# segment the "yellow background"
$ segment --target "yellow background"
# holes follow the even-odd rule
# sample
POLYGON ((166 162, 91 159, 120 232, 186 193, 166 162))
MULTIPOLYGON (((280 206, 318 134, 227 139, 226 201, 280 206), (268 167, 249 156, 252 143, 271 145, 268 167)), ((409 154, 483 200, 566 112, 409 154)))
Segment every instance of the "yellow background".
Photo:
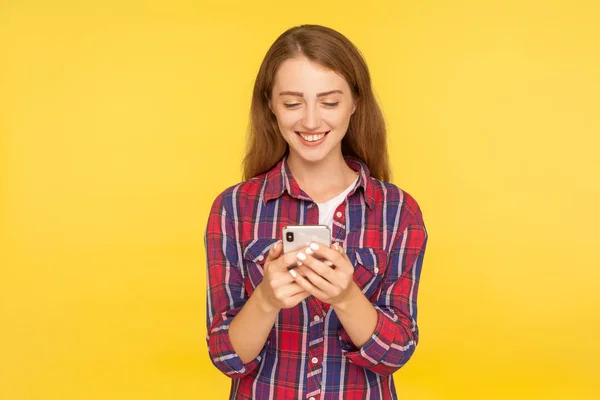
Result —
POLYGON ((413 195, 421 205, 430 236, 419 297, 421 340, 413 359, 395 375, 401 399, 600 399, 600 263, 596 251, 599 236, 600 8, 598 1, 391 1, 387 2, 145 1, 112 0, 99 2, 17 0, 0 2, 0 176, 1 180, 0 303, 0 399, 225 399, 230 381, 210 364, 205 345, 205 261, 203 235, 210 204, 219 192, 239 180, 252 83, 267 48, 287 27, 307 22, 328 25, 347 35, 364 52, 387 120, 395 183, 413 195))

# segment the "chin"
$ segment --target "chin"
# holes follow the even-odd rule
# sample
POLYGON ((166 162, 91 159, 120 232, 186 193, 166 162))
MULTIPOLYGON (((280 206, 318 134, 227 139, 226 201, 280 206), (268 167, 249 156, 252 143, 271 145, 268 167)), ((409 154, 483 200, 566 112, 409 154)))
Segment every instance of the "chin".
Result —
POLYGON ((298 159, 308 163, 317 163, 322 161, 331 156, 331 149, 315 149, 312 151, 307 151, 303 149, 299 151, 293 149, 294 156, 298 159))

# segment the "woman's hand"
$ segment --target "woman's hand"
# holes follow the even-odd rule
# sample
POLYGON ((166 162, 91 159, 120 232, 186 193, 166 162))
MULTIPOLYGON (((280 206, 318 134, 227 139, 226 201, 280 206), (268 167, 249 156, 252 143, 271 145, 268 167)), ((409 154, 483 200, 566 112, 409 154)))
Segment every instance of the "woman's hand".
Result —
POLYGON ((279 312, 280 309, 294 307, 306 298, 310 296, 293 278, 288 271, 288 267, 297 265, 297 252, 292 252, 282 255, 282 244, 279 240, 270 250, 264 265, 264 273, 262 282, 258 285, 257 290, 260 294, 261 299, 261 303, 265 312, 279 312))
POLYGON ((335 306, 344 303, 357 293, 358 287, 353 280, 354 268, 349 259, 340 245, 335 242, 330 248, 313 243, 306 250, 297 253, 297 258, 301 265, 295 270, 290 270, 289 273, 293 277, 295 282, 306 292, 324 302, 335 306), (323 262, 319 260, 316 257, 324 258, 323 262))

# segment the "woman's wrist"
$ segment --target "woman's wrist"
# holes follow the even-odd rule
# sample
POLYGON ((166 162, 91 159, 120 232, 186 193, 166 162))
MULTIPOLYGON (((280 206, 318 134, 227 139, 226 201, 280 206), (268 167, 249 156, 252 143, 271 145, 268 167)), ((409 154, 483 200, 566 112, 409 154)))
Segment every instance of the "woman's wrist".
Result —
POLYGON ((261 282, 255 289, 251 297, 255 299, 257 306, 266 314, 275 314, 275 315, 279 313, 280 309, 273 305, 268 299, 264 291, 263 282, 261 282))
POLYGON ((351 288, 346 297, 340 302, 333 305, 335 311, 338 312, 345 313, 352 309, 357 305, 357 302, 360 302, 360 298, 364 297, 360 289, 354 280, 349 284, 351 284, 351 288))

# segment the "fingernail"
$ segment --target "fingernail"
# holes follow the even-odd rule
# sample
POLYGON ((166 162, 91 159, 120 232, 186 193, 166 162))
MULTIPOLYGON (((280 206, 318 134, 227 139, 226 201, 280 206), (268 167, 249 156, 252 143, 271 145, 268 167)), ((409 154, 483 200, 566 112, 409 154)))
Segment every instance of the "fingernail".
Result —
POLYGON ((314 250, 315 251, 319 250, 320 247, 319 246, 317 243, 311 243, 310 245, 310 249, 314 250))
POLYGON ((323 263, 328 266, 332 266, 333 264, 331 261, 327 260, 323 263))
POLYGON ((296 263, 298 266, 302 266, 303 265, 301 261, 297 261, 296 263))
POLYGON ((297 254, 297 258, 301 260, 306 260, 306 255, 301 252, 300 252, 297 254))
POLYGON ((294 278, 298 277, 297 276, 297 273, 292 269, 290 270, 289 271, 290 275, 294 278))
POLYGON ((307 248, 305 251, 305 253, 310 255, 313 254, 313 250, 312 252, 311 248, 307 248))
POLYGON ((277 241, 275 244, 274 249, 277 250, 278 250, 279 246, 281 242, 282 241, 277 241))
POLYGON ((339 246, 337 242, 336 243, 335 241, 334 246, 337 251, 339 251, 339 246))

